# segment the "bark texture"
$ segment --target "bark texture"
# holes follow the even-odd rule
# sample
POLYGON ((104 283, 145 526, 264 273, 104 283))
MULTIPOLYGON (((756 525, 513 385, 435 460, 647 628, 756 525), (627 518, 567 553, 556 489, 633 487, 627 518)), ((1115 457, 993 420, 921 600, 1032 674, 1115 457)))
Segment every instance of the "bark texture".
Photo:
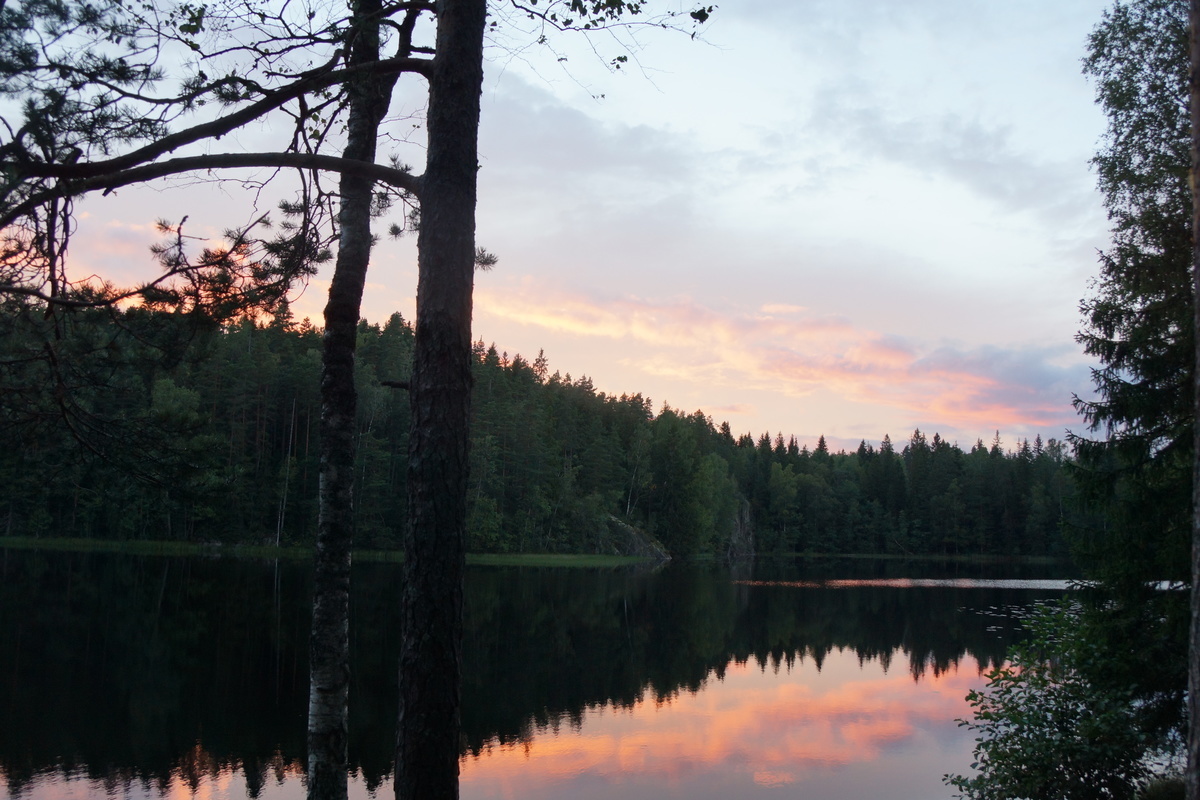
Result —
POLYGON ((410 386, 412 421, 407 479, 409 519, 404 538, 400 696, 396 759, 396 796, 402 800, 441 800, 458 797, 458 759, 460 744, 461 650, 471 368, 471 331, 478 136, 486 0, 441 0, 436 5, 438 23, 435 60, 429 74, 428 141, 427 166, 422 182, 418 256, 419 268, 414 365, 410 386))
MULTIPOLYGON (((343 800, 347 795, 347 765, 349 662, 349 599, 353 512, 354 431, 357 401, 354 378, 356 332, 371 247, 371 207, 373 179, 344 171, 340 179, 339 248, 324 316, 321 388, 321 442, 318 527, 310 653, 310 688, 308 730, 308 797, 312 800, 343 800)), ((343 158, 366 162, 374 162, 379 124, 387 110, 396 77, 380 77, 367 73, 349 83, 348 139, 343 158)), ((352 65, 378 61, 380 0, 355 0, 350 46, 352 65)))
POLYGON ((1189 8, 1190 29, 1189 40, 1190 61, 1189 82, 1191 130, 1192 256, 1192 268, 1194 307, 1193 329, 1196 333, 1196 369, 1194 375, 1194 394, 1193 433, 1194 439, 1192 513, 1192 556, 1188 669, 1188 707, 1189 727, 1185 776, 1185 789, 1187 800, 1200 800, 1200 0, 1191 0, 1189 8))

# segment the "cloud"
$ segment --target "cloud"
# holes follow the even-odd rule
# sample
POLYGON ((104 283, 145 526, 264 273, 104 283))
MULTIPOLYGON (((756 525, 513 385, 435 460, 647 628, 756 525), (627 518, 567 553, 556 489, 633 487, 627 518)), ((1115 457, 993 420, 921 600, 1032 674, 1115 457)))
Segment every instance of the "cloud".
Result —
POLYGON ((791 315, 803 313, 809 309, 803 306, 778 303, 769 303, 762 306, 760 310, 764 315, 791 315))
POLYGON ((165 238, 152 219, 142 222, 128 222, 121 219, 86 212, 81 214, 78 226, 72 237, 68 262, 68 274, 75 281, 93 275, 120 285, 129 285, 152 278, 161 272, 161 267, 151 252, 151 245, 163 242, 165 238))
MULTIPOLYGON (((1000 6, 932 0, 898 3, 881 0, 847 0, 841 3, 750 0, 730 14, 746 28, 738 44, 764 38, 790 62, 778 90, 791 93, 785 106, 795 110, 791 120, 763 121, 752 162, 773 164, 799 194, 836 192, 848 170, 870 174, 859 188, 860 200, 891 183, 914 183, 914 176, 953 183, 1009 212, 1035 212, 1048 229, 1083 226, 1090 236, 1103 229, 1103 217, 1086 164, 1104 125, 1078 67, 1087 31, 1099 18, 1100 8, 1090 0, 1063 0, 1050 15, 1036 0, 1020 0, 1000 6), (888 165, 903 167, 908 176, 881 170, 888 165)), ((956 215, 954 204, 928 212, 956 215)), ((1076 230, 1058 230, 1059 237, 1080 235, 1076 230)))
POLYGON ((568 105, 545 88, 534 85, 515 75, 505 75, 493 92, 486 96, 481 128, 482 183, 494 175, 502 177, 504 186, 552 191, 570 191, 580 197, 602 187, 619 192, 613 200, 621 200, 631 185, 647 188, 679 187, 694 176, 694 160, 671 133, 646 125, 596 117, 568 105))
POLYGON ((954 113, 914 116, 892 113, 880 101, 860 97, 849 98, 838 90, 818 93, 808 128, 826 137, 838 133, 843 146, 908 168, 920 174, 947 178, 1011 211, 1049 214, 1056 220, 1074 222, 1094 217, 1097 208, 1093 180, 1074 160, 1054 161, 1023 151, 1015 142, 1011 125, 989 125, 979 119, 954 113))
POLYGON ((1062 428, 1076 418, 1070 404, 1071 388, 1087 384, 1086 367, 1071 356, 1071 348, 1024 344, 966 347, 881 333, 838 315, 819 315, 793 306, 786 315, 718 310, 684 298, 657 300, 627 295, 603 298, 546 289, 527 281, 499 288, 477 288, 476 302, 479 315, 542 328, 547 334, 608 342, 621 364, 646 374, 708 387, 766 391, 803 399, 815 394, 839 396, 844 402, 903 410, 917 422, 968 430, 1062 428))
POLYGON ((709 406, 707 410, 709 414, 721 416, 744 415, 754 414, 757 410, 755 406, 747 404, 738 403, 734 404, 713 406, 709 406))

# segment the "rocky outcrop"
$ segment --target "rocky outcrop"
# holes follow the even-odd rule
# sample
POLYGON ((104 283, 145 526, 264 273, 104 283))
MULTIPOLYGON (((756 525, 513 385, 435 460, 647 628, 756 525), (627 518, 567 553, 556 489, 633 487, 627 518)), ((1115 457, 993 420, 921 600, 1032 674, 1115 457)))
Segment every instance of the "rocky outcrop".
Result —
POLYGON ((661 562, 669 561, 671 557, 667 550, 651 535, 621 520, 610 514, 608 527, 609 531, 609 541, 614 553, 620 555, 635 556, 661 562))

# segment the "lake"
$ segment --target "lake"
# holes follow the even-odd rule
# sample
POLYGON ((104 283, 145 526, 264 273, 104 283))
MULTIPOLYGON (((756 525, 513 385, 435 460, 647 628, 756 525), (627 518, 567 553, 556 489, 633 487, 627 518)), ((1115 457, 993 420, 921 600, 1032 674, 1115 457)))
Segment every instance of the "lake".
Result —
MULTIPOLYGON (((461 797, 466 798, 765 798, 933 800, 953 797, 940 776, 969 769, 973 739, 955 720, 970 714, 963 696, 986 683, 981 671, 1002 663, 1029 607, 1063 596, 1062 570, 1013 566, 779 559, 740 565, 672 564, 660 569, 471 567, 467 578, 461 797)), ((302 798, 307 695, 306 653, 312 568, 306 563, 2 550, 0 562, 0 796, 41 800, 90 797, 302 798)), ((356 564, 352 604, 351 797, 392 796, 390 776, 396 707, 398 565, 356 564)))

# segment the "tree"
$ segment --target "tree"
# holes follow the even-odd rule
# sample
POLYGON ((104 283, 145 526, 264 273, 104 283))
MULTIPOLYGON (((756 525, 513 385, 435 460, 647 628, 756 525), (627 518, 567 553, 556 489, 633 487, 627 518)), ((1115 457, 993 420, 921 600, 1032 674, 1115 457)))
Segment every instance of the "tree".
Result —
POLYGON ((1102 363, 1093 373, 1097 399, 1074 401, 1095 439, 1072 434, 1084 496, 1108 513, 1108 531, 1101 537, 1082 538, 1076 546, 1091 564, 1116 582, 1188 578, 1183 554, 1190 545, 1194 342, 1192 314, 1190 202, 1187 165, 1190 135, 1187 108, 1187 16, 1185 0, 1139 0, 1114 4, 1090 36, 1084 71, 1096 82, 1097 100, 1110 120, 1104 145, 1093 161, 1110 220, 1112 243, 1100 256, 1100 273, 1091 296, 1082 302, 1086 325, 1076 339, 1102 363))
MULTIPOLYGON (((1191 545, 1191 581, 1188 662, 1188 713, 1189 721, 1185 775, 1185 793, 1190 800, 1200 800, 1200 390, 1193 385, 1193 447, 1191 545)), ((1191 264, 1193 299, 1193 335, 1195 342, 1194 376, 1200 374, 1200 183, 1196 179, 1200 172, 1200 0, 1191 0, 1189 7, 1189 72, 1191 211, 1192 255, 1191 264)))
MULTIPOLYGON (((398 74, 429 72, 430 59, 412 59, 412 30, 420 13, 434 11, 427 4, 407 4, 386 14, 380 0, 356 0, 345 17, 328 5, 304 19, 283 5, 230 1, 212 7, 183 4, 132 9, 119 3, 87 4, 32 2, 0 8, 0 74, 5 92, 25 100, 20 123, 5 121, 11 138, 1 147, 6 167, 0 219, 6 233, 4 291, 42 301, 52 318, 74 308, 137 298, 148 305, 202 312, 228 305, 235 278, 250 265, 245 296, 254 301, 259 285, 269 286, 268 307, 282 297, 293 279, 314 268, 332 237, 321 224, 335 201, 322 187, 319 169, 335 169, 340 175, 337 228, 338 254, 325 319, 322 385, 320 505, 310 663, 309 792, 316 797, 345 795, 346 694, 348 686, 348 589, 352 514, 355 331, 371 243, 371 217, 390 197, 375 188, 380 178, 401 189, 400 199, 412 200, 418 184, 406 169, 374 165, 378 129, 398 74), (181 226, 163 225, 176 239, 158 250, 165 275, 130 289, 74 284, 68 278, 65 256, 72 228, 71 203, 84 194, 189 171, 239 167, 304 167, 299 200, 282 205, 283 213, 300 218, 271 241, 254 238, 255 223, 230 235, 231 246, 188 256, 181 226), (170 156, 180 148, 208 143, 249 123, 282 113, 291 115, 290 138, 275 152, 170 156), (160 64, 189 51, 196 56, 183 62, 179 94, 163 91, 160 64), (393 58, 381 58, 381 30, 389 15, 400 15, 393 58), (339 143, 322 116, 345 119, 346 133, 341 159, 320 152, 339 143), (205 118, 200 109, 213 102, 223 113, 205 118), (216 64, 229 70, 214 79, 206 73, 216 64), (192 125, 172 131, 180 120, 192 125)), ((435 216, 429 227, 446 224, 435 216)))
MULTIPOLYGON (((1109 118, 1105 144, 1094 159, 1111 226, 1112 246, 1103 252, 1093 294, 1082 302, 1086 325, 1076 339, 1102 363, 1093 373, 1097 399, 1074 401, 1095 438, 1071 435, 1078 462, 1073 474, 1086 500, 1102 514, 1099 525, 1075 533, 1073 547, 1100 584, 1079 624, 1036 622, 1031 646, 1014 654, 1016 668, 992 674, 989 694, 973 693, 979 777, 949 779, 970 797, 1130 797, 1145 771, 1145 755, 1157 747, 1176 748, 1185 722, 1182 715, 1189 663, 1181 657, 1188 613, 1177 592, 1154 591, 1161 580, 1186 582, 1194 572, 1184 567, 1193 538, 1192 477, 1196 447, 1196 290, 1192 270, 1196 244, 1192 217, 1195 168, 1188 170, 1193 127, 1187 110, 1200 115, 1196 93, 1189 105, 1188 10, 1184 0, 1118 0, 1091 34, 1083 70, 1097 82, 1097 100, 1109 118)), ((1024 445, 1018 453, 1018 483, 1028 479, 1035 460, 1054 457, 1024 445)), ((1190 796, 1197 797, 1193 757, 1190 796)))
POLYGON ((397 730, 396 789, 397 798, 453 798, 458 796, 463 582, 465 568, 468 428, 471 379, 471 304, 476 250, 474 241, 479 101, 483 75, 482 52, 487 0, 466 0, 439 6, 435 65, 429 76, 429 144, 418 243, 419 272, 414 362, 409 391, 412 416, 407 477, 408 519, 404 537, 403 597, 401 606, 400 707, 397 730))
POLYGON ((1009 664, 989 672, 987 688, 970 692, 967 697, 975 718, 959 723, 977 733, 974 776, 945 776, 945 781, 973 800, 1007 800, 1012 797, 1033 800, 1092 800, 1096 798, 1131 800, 1139 783, 1149 775, 1144 759, 1147 744, 1135 720, 1135 701, 1131 692, 1098 685, 1091 677, 1107 668, 1106 656, 1083 636, 1075 610, 1044 610, 1028 622, 1031 637, 1009 654, 1009 664))
MULTIPOLYGON (((419 206, 417 315, 413 374, 406 382, 412 415, 403 597, 402 693, 396 763, 398 796, 456 797, 462 585, 465 540, 473 271, 495 260, 475 247, 476 151, 487 0, 351 1, 348 16, 326 3, 299 12, 287 3, 232 0, 211 4, 76 4, 51 0, 0 5, 0 91, 25 101, 20 121, 4 119, 10 138, 0 148, 6 169, 0 187, 0 225, 5 232, 0 291, 40 302, 52 318, 77 307, 110 304, 134 298, 155 306, 197 310, 222 309, 242 283, 246 298, 277 302, 289 284, 322 257, 335 207, 338 254, 325 315, 321 389, 321 480, 311 657, 309 793, 312 797, 345 796, 348 587, 353 520, 354 357, 360 302, 373 239, 371 218, 397 201, 419 206), (158 278, 128 289, 71 283, 64 260, 73 226, 72 202, 86 194, 189 172, 253 167, 299 169, 300 197, 281 209, 299 218, 271 240, 254 238, 261 219, 232 234, 230 246, 188 256, 181 226, 162 226, 177 238, 158 252, 167 270, 158 278), (375 164, 380 128, 398 78, 407 73, 428 80, 426 170, 419 178, 403 166, 375 164), (174 153, 204 148, 253 121, 290 116, 279 150, 256 153, 174 153), (178 93, 163 89, 161 63, 183 63, 178 93), (435 26, 433 47, 414 44, 414 31, 423 18, 435 26), (340 175, 336 194, 323 188, 322 170, 340 175)), ((643 2, 572 0, 513 9, 546 29, 598 29, 643 10, 643 2)), ((690 12, 694 22, 704 23, 711 7, 690 12)))
MULTIPOLYGON (((1152 591, 1158 581, 1190 582, 1194 440, 1196 338, 1194 332, 1192 200, 1188 168, 1191 137, 1189 110, 1188 6, 1183 0, 1139 0, 1114 5, 1091 35, 1084 69, 1097 83, 1097 99, 1110 120, 1104 145, 1094 160, 1112 227, 1112 246, 1102 254, 1094 295, 1083 302, 1087 325, 1078 337, 1086 352, 1098 357, 1102 366, 1093 372, 1098 399, 1076 404, 1098 439, 1072 436, 1079 468, 1074 471, 1083 498, 1104 515, 1096 525, 1075 533, 1073 547, 1093 577, 1099 578, 1110 592, 1102 607, 1113 629, 1127 629, 1164 656, 1129 665, 1116 658, 1109 678, 1141 687, 1146 723, 1158 729, 1185 725, 1181 698, 1187 684, 1188 605, 1178 593, 1152 591)), ((1110 647, 1128 649, 1131 643, 1109 641, 1110 647)))
MULTIPOLYGON (((1102 363, 1093 373, 1098 399, 1075 402, 1097 439, 1071 436, 1079 467, 1074 473, 1084 498, 1104 514, 1102 525, 1075 535, 1074 547, 1109 591, 1097 610, 1106 622, 1091 629, 1095 644, 1115 656, 1104 680, 1138 688, 1138 728, 1150 734, 1182 726, 1183 697, 1189 667, 1196 687, 1196 650, 1183 659, 1189 610, 1177 594, 1151 591, 1157 581, 1192 582, 1192 626, 1197 624, 1196 522, 1193 477, 1197 447, 1195 375, 1197 365, 1194 188, 1193 116, 1199 113, 1188 54, 1188 4, 1180 0, 1136 0, 1116 3, 1092 33, 1084 66, 1097 85, 1097 100, 1110 120, 1105 144, 1094 160, 1111 224, 1112 246, 1101 254, 1101 271, 1093 295, 1082 303, 1087 321, 1077 340, 1102 363), (1131 650, 1142 655, 1133 665, 1118 655, 1131 650), (1121 629, 1136 637, 1107 635, 1121 629)), ((1198 796, 1193 753, 1189 795, 1198 796)), ((1190 693, 1192 728, 1196 719, 1196 691, 1190 693)), ((1189 752, 1199 746, 1193 732, 1189 752)))

